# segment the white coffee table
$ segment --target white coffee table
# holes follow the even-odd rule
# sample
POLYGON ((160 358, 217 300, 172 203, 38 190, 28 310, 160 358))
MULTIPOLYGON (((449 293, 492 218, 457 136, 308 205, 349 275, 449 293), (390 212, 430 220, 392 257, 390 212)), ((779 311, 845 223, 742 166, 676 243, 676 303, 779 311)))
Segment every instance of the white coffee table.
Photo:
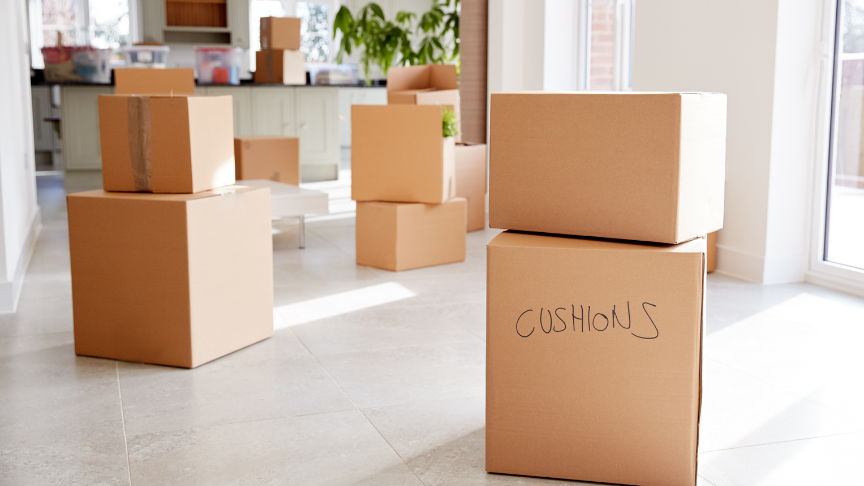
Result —
POLYGON ((293 185, 267 180, 245 180, 237 181, 237 185, 244 185, 256 187, 269 188, 271 193, 271 214, 273 218, 299 217, 300 229, 300 249, 305 248, 305 214, 329 214, 329 202, 327 192, 305 189, 293 185))

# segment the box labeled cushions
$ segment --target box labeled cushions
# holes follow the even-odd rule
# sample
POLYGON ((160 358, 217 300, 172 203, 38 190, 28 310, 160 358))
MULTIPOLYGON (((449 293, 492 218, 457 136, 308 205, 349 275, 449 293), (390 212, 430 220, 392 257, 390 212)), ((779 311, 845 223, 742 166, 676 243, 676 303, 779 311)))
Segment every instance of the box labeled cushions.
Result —
POLYGON ((106 191, 171 193, 195 193, 235 183, 233 139, 233 107, 231 96, 141 96, 107 95, 99 97, 99 120, 101 145, 103 186, 106 191))
POLYGON ((682 242, 722 228, 723 218, 725 155, 726 95, 713 93, 529 93, 496 93, 491 96, 490 174, 489 197, 490 226, 494 228, 668 243, 682 242))
POLYGON ((262 17, 260 20, 260 44, 262 49, 282 49, 299 50, 301 46, 301 19, 292 17, 262 17))
POLYGON ((273 282, 270 196, 268 189, 231 186, 195 194, 150 194, 92 191, 68 195, 68 202, 75 345, 76 354, 130 361, 192 368, 272 336, 273 282))
POLYGON ((442 122, 443 108, 435 106, 392 105, 374 106, 354 105, 352 109, 352 199, 359 201, 419 202, 433 204, 442 204, 455 195, 454 138, 442 136, 442 122))
POLYGON ((356 254, 357 264, 398 271, 465 260, 466 244, 466 201, 461 198, 454 198, 443 204, 372 202, 358 202, 356 222, 356 254))
POLYGON ((467 232, 485 228, 485 222, 486 170, 486 144, 474 144, 458 143, 455 147, 456 189, 456 196, 467 199, 468 211, 467 232))
POLYGON ((487 355, 486 467, 489 472, 622 484, 692 486, 696 483, 698 432, 701 391, 701 358, 704 320, 705 240, 700 238, 678 245, 639 244, 604 240, 504 232, 487 245, 487 355))
POLYGON ((267 179, 293 185, 300 185, 299 143, 299 139, 295 137, 261 136, 249 136, 234 138, 235 166, 237 180, 246 180, 267 179))

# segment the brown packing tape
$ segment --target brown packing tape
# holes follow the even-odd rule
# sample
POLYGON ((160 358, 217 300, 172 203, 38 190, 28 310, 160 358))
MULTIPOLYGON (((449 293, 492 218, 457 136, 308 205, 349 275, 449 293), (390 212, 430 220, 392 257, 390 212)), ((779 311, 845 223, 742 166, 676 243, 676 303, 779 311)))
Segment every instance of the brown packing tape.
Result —
POLYGON ((151 122, 149 97, 131 96, 128 99, 128 110, 129 150, 135 188, 135 191, 152 192, 151 177, 151 122))

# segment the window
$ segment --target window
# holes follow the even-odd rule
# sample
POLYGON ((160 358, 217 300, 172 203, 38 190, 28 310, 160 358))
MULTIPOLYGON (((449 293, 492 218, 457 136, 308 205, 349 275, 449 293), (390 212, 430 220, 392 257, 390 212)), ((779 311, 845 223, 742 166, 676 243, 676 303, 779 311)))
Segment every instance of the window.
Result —
POLYGON ((328 4, 315 3, 309 2, 297 2, 296 7, 296 13, 298 17, 302 19, 301 30, 301 50, 305 53, 307 62, 327 62, 329 59, 330 28, 328 18, 328 4))
POLYGON ((130 38, 129 0, 31 0, 30 5, 31 24, 33 28, 31 33, 33 50, 31 54, 34 68, 43 68, 44 64, 40 51, 40 47, 61 45, 70 46, 78 45, 118 50, 122 46, 128 43, 130 38))
POLYGON ((604 91, 618 91, 631 89, 632 42, 634 0, 582 0, 582 54, 580 88, 585 90, 604 91))
POLYGON ((833 112, 831 131, 831 153, 828 163, 828 176, 825 206, 824 246, 822 258, 827 262, 860 270, 864 269, 864 142, 864 62, 864 0, 839 0, 834 72, 833 112))

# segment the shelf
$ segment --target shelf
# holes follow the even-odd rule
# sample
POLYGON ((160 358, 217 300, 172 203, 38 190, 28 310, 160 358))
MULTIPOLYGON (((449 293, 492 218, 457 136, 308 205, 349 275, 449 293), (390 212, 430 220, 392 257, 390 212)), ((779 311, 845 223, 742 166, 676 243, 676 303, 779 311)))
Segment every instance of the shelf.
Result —
POLYGON ((185 26, 166 26, 162 29, 166 32, 179 32, 212 33, 230 33, 231 29, 227 27, 207 27, 185 26))

